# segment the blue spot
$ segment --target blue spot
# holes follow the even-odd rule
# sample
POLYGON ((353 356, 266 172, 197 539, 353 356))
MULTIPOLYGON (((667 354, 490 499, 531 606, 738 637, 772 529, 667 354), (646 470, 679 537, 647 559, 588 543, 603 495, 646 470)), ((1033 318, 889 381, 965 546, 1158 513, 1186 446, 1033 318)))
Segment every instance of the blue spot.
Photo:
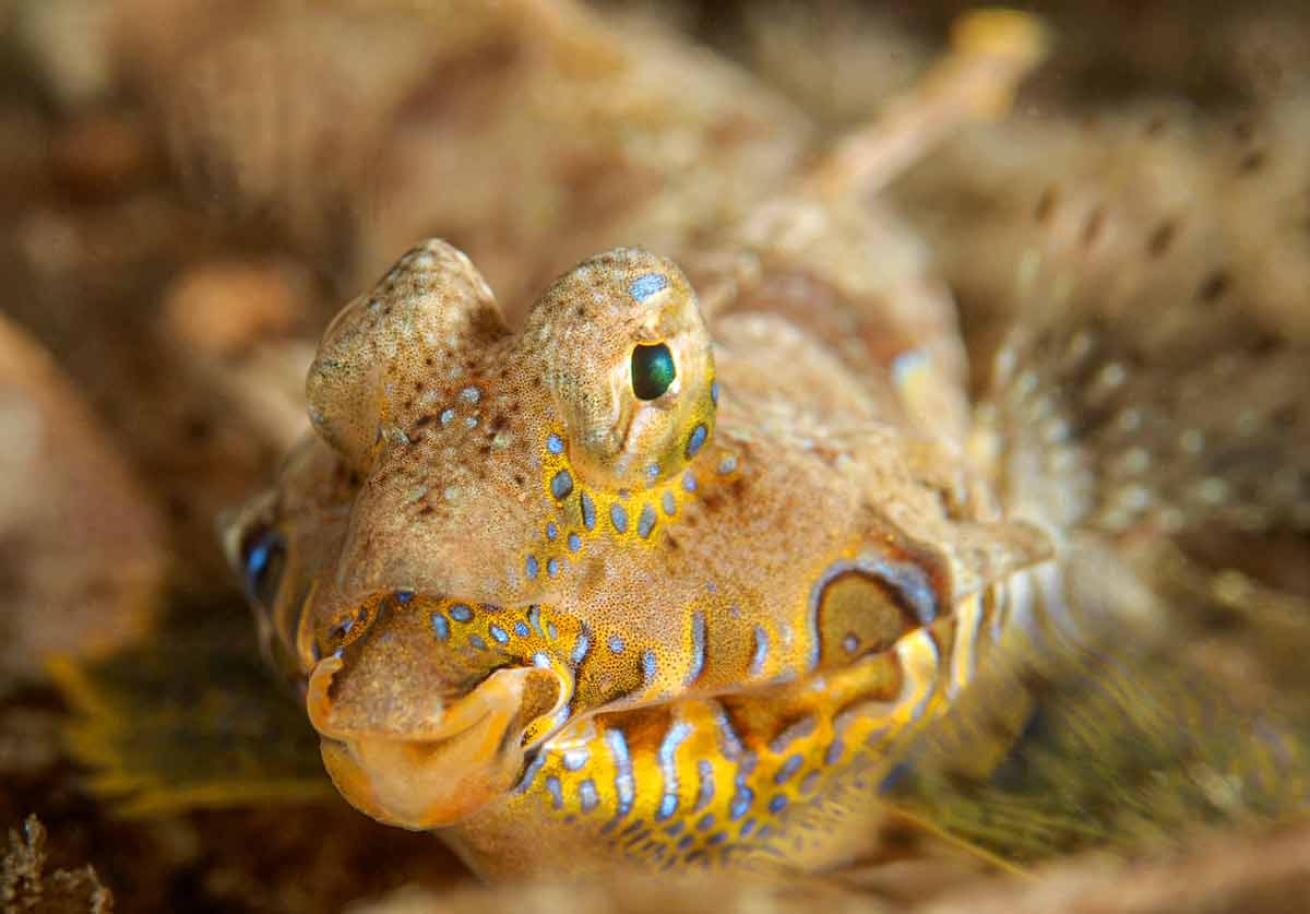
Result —
POLYGON ((556 499, 561 500, 567 497, 572 491, 573 487, 573 483, 571 475, 568 470, 559 470, 552 479, 550 485, 551 493, 556 499))
POLYGON ((650 483, 654 483, 658 478, 660 472, 660 468, 658 464, 650 464, 646 469, 646 474, 650 483))
POLYGON ((659 808, 656 814, 656 819, 662 821, 671 817, 677 810, 679 803, 679 797, 675 794, 665 794, 662 798, 659 808))
POLYGON ((494 624, 489 626, 489 634, 499 643, 504 644, 509 641, 509 636, 503 629, 496 625, 494 624))
POLYGON ((590 646, 590 640, 587 632, 584 628, 579 634, 573 651, 571 655, 571 660, 575 665, 580 664, 587 654, 590 646))
POLYGON ((857 650, 859 646, 858 638, 852 633, 848 633, 843 639, 843 647, 847 653, 854 654, 857 650))
POLYGON ((450 631, 447 619, 438 612, 433 612, 430 618, 430 622, 434 632, 440 640, 445 641, 449 638, 450 631))
POLYGON ((802 757, 798 754, 793 754, 775 774, 774 779, 776 784, 783 784, 793 776, 800 767, 802 763, 802 757))
POLYGON ((615 634, 610 636, 608 643, 609 648, 612 653, 621 654, 624 650, 625 645, 623 640, 620 635, 615 634))
POLYGON ((629 284, 628 290, 630 295, 639 303, 643 303, 649 298, 667 288, 668 280, 666 276, 656 273, 649 273, 638 277, 629 284))
POLYGON ((449 611, 452 618, 461 623, 470 621, 473 614, 471 608, 465 604, 454 604, 449 611))
POLYGON ((575 533, 571 532, 568 536, 567 541, 569 550, 576 553, 581 549, 581 541, 579 536, 575 533))
POLYGON ((558 636, 558 631, 554 622, 547 622, 546 629, 546 634, 549 640, 555 640, 558 636))
POLYGON ((523 778, 515 788, 515 793, 523 793, 530 787, 541 768, 545 765, 546 759, 545 755, 537 752, 532 761, 527 767, 523 778))
POLYGON ((589 495, 584 490, 580 497, 580 504, 584 526, 589 531, 594 530, 596 520, 594 503, 589 495))
POLYGON ((811 793, 816 789, 820 775, 819 771, 810 771, 801 782, 800 788, 803 793, 811 793))
POLYGON ((741 825, 740 834, 742 838, 748 837, 754 830, 757 823, 754 818, 750 818, 741 825))
POLYGON ((559 561, 555 558, 550 558, 547 562, 547 568, 548 576, 552 578, 556 577, 560 569, 559 561))
POLYGON ((705 616, 704 611, 695 611, 692 618, 692 652, 690 664, 685 684, 692 685, 702 672, 705 658, 705 616))
POLYGON ((648 684, 656 678, 657 672, 657 659, 655 654, 652 650, 647 650, 642 653, 641 659, 643 670, 644 683, 648 684))
POLYGON ((719 385, 716 379, 711 383, 710 392, 712 403, 717 406, 719 399, 719 385))
POLYGON ((682 485, 684 490, 689 493, 695 492, 697 488, 697 483, 694 475, 689 471, 684 473, 682 480, 682 485))
POLYGON ((621 504, 616 502, 611 505, 610 512, 611 523, 616 531, 621 534, 626 532, 628 521, 626 509, 621 504))
POLYGON ((769 652, 769 643, 768 634, 762 626, 757 624, 754 628, 755 649, 750 666, 751 675, 759 675, 762 671, 769 652))
POLYGON ((538 575, 539 569, 538 561, 535 556, 529 555, 525 561, 525 573, 529 579, 536 579, 538 575))
POLYGON ((562 454, 564 450, 564 442, 557 434, 551 433, 546 440, 546 445, 549 452, 557 455, 562 454))
POLYGON ((474 404, 478 403, 481 397, 481 393, 478 388, 471 386, 463 389, 460 393, 460 398, 467 402, 474 404))
POLYGON ((590 779, 586 779, 579 784, 578 791, 581 807, 583 811, 588 813, 592 811, 597 807, 598 799, 595 783, 590 779))
POLYGON ((718 832, 710 837, 707 843, 711 847, 720 845, 727 839, 728 835, 724 832, 718 832))
POLYGON ((657 519, 657 515, 653 506, 646 504, 643 507, 639 517, 638 532, 640 537, 644 539, 649 537, 655 525, 657 519))
POLYGON ((706 831, 713 827, 715 823, 715 816, 711 813, 707 813, 696 824, 697 829, 701 831, 706 831))
POLYGON ((558 529, 556 524, 552 521, 546 525, 546 533, 548 540, 554 541, 558 534, 558 529))
POLYGON ((690 835, 684 835, 678 842, 676 846, 678 850, 686 850, 695 840, 694 836, 690 835))
POLYGON ((558 810, 562 808, 563 804, 562 792, 560 782, 557 776, 552 775, 546 778, 547 789, 552 798, 554 808, 558 810))
POLYGON ((733 820, 739 819, 746 814, 752 804, 754 797, 753 791, 743 785, 738 784, 738 792, 734 796, 730 808, 730 815, 733 820))
POLYGON ((484 639, 480 635, 474 634, 469 636, 469 642, 476 650, 487 650, 487 645, 484 639))
POLYGON ((884 778, 879 785, 879 791, 884 792, 893 791, 910 775, 911 771, 910 766, 906 762, 902 762, 895 765, 884 778))
POLYGON ((706 440, 708 433, 706 426, 702 423, 694 427, 689 437, 686 448, 686 455, 688 459, 692 458, 700 451, 706 440))
POLYGON ((725 475, 731 473, 736 470, 738 464, 738 460, 736 456, 728 456, 721 460, 718 467, 718 472, 725 475))
POLYGON ((543 634, 540 623, 540 606, 535 604, 529 605, 528 616, 528 622, 539 634, 543 634))
POLYGON ((589 751, 585 748, 567 750, 563 755, 563 764, 566 769, 572 771, 578 771, 585 767, 589 761, 589 751))
POLYGON ((662 498, 662 506, 664 511, 667 516, 672 517, 676 515, 677 507, 676 499, 671 491, 664 491, 662 498))
POLYGON ((786 807, 789 799, 783 795, 776 795, 769 801, 769 810, 776 814, 786 807))
POLYGON ((830 766, 835 764, 841 757, 845 749, 844 745, 840 739, 833 742, 828 748, 825 754, 824 763, 830 766))
POLYGON ((397 590, 394 595, 396 601, 401 604, 407 604, 414 598, 414 592, 409 590, 397 590))
POLYGON ((516 635, 521 638, 527 638, 530 634, 530 630, 527 624, 522 621, 517 621, 514 626, 514 630, 516 635))
POLYGON ((671 837, 677 837, 682 831, 685 824, 681 821, 677 821, 665 827, 665 833, 671 837))

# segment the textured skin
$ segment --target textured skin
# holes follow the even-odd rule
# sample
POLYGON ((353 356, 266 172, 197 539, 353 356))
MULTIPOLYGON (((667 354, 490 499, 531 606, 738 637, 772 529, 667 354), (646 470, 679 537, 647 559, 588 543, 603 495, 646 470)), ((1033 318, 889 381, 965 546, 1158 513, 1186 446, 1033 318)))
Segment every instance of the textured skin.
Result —
POLYGON ((615 250, 578 266, 542 294, 518 335, 505 329, 486 285, 462 253, 430 241, 406 254, 371 293, 353 302, 328 330, 309 379, 310 414, 318 433, 288 465, 277 493, 252 510, 288 537, 288 570, 270 610, 269 636, 308 680, 307 701, 329 771, 346 797, 372 816, 412 828, 441 828, 481 872, 501 876, 595 869, 628 859, 654 866, 705 862, 812 869, 844 858, 873 836, 875 782, 889 749, 968 679, 985 590, 1044 552, 1032 531, 998 523, 947 450, 919 444, 902 415, 880 415, 867 381, 855 376, 794 324, 762 312, 724 317, 715 347, 684 275, 668 260, 637 250, 615 250), (662 397, 641 402, 631 392, 633 346, 663 342, 674 355, 678 378, 662 397))

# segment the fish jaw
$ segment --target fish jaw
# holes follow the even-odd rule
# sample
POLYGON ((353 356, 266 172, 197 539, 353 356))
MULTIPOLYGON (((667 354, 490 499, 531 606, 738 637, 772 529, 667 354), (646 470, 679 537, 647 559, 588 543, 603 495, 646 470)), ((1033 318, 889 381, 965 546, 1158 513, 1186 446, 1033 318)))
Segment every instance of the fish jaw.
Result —
POLYGON ((416 738, 378 732, 341 730, 334 728, 329 693, 332 680, 341 667, 340 657, 323 660, 311 677, 306 701, 310 719, 320 734, 322 759, 335 787, 354 807, 381 822, 418 831, 450 825, 472 814, 510 789, 523 767, 525 726, 551 707, 541 699, 557 685, 551 672, 542 668, 520 667, 497 670, 473 691, 445 706, 431 728, 416 738))

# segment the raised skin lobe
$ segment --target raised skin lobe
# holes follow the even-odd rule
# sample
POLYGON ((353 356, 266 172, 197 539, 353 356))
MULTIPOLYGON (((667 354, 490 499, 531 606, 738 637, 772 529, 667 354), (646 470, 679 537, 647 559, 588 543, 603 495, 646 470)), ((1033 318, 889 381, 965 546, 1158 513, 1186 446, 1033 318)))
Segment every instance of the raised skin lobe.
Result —
POLYGON ((348 306, 326 335, 309 381, 311 417, 321 436, 289 464, 264 519, 286 533, 289 572, 266 611, 275 635, 307 681, 307 702, 332 777, 349 800, 378 819, 412 828, 440 828, 481 872, 502 876, 599 870, 625 861, 660 866, 733 863, 755 867, 821 867, 854 851, 870 833, 886 751, 968 679, 956 643, 972 644, 985 607, 998 611, 990 585, 1017 562, 971 546, 1007 538, 941 490, 959 471, 880 416, 857 379, 791 323, 764 315, 726 317, 715 348, 686 279, 672 262, 639 250, 614 250, 578 266, 541 295, 519 335, 506 329, 484 282, 462 254, 436 240, 407 253, 373 292, 348 306), (632 376, 635 349, 662 346, 672 356, 655 389, 632 376))

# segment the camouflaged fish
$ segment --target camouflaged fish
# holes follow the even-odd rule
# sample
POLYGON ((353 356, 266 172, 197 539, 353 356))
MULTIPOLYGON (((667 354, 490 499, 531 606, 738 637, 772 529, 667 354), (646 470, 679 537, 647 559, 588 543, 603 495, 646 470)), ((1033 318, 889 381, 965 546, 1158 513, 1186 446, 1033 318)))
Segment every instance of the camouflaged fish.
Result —
MULTIPOLYGON (((307 385, 314 435, 291 454, 274 488, 250 504, 228 531, 229 550, 255 604, 265 650, 296 686, 334 785, 358 809, 386 823, 437 831, 479 872, 492 878, 570 876, 630 865, 655 870, 708 867, 778 873, 827 871, 870 852, 885 818, 903 815, 1005 859, 1022 860, 1189 824, 1304 809, 1306 709, 1273 707, 1186 658, 1160 656, 1171 605, 1262 611, 1304 645, 1302 606, 1257 589, 1216 595, 1187 559, 1140 543, 1145 524, 1104 527, 1086 506, 1123 499, 1112 465, 1123 396, 1151 400, 1146 376, 1101 394, 1098 373, 1129 375, 1112 347, 1133 341, 1133 321, 1029 320, 1004 352, 987 408, 971 421, 958 335, 930 298, 881 297, 869 259, 893 249, 852 188, 876 182, 903 147, 876 131, 851 139, 794 189, 673 260, 635 247, 600 253, 555 280, 512 330, 473 263, 441 240, 415 246, 374 288, 351 303, 325 333, 307 385)), ((1280 358, 1274 368, 1295 378, 1298 361, 1280 358)), ((1284 515, 1250 499, 1271 524, 1284 515)))

